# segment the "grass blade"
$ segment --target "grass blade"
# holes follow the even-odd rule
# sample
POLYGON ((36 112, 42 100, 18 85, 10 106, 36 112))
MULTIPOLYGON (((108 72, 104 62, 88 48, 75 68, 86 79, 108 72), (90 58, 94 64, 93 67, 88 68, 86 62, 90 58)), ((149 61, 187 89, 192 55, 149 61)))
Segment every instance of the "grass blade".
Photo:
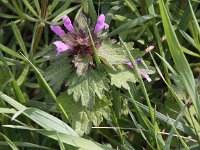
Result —
POLYGON ((192 72, 185 56, 182 50, 175 33, 174 31, 165 7, 163 0, 159 0, 159 4, 161 16, 162 17, 163 25, 167 40, 170 51, 176 66, 178 72, 180 76, 180 79, 184 85, 193 103, 198 114, 198 117, 200 117, 200 102, 197 91, 196 86, 192 72))
POLYGON ((38 17, 38 14, 37 13, 28 1, 29 0, 22 0, 23 2, 26 6, 31 12, 34 16, 38 17))
POLYGON ((10 139, 0 132, 0 135, 5 139, 8 144, 12 149, 13 150, 19 150, 17 147, 10 139))
POLYGON ((17 41, 21 49, 25 55, 25 56, 29 56, 28 55, 26 48, 26 47, 23 40, 19 30, 15 23, 13 22, 12 21, 11 26, 17 41))
POLYGON ((0 43, 0 49, 11 56, 15 57, 16 58, 23 60, 25 60, 25 58, 16 52, 5 46, 0 43))
POLYGON ((59 101, 58 100, 56 96, 48 84, 45 80, 42 75, 36 67, 25 57, 27 61, 33 69, 38 78, 37 78, 43 85, 47 90, 52 97, 54 99, 61 111, 64 115, 66 118, 67 120, 68 118, 68 116, 66 112, 59 101))
POLYGON ((120 33, 126 30, 130 29, 139 25, 145 22, 146 21, 147 21, 151 19, 156 17, 151 15, 145 15, 147 16, 142 16, 128 22, 122 25, 113 31, 108 34, 107 36, 108 38, 112 36, 120 33))

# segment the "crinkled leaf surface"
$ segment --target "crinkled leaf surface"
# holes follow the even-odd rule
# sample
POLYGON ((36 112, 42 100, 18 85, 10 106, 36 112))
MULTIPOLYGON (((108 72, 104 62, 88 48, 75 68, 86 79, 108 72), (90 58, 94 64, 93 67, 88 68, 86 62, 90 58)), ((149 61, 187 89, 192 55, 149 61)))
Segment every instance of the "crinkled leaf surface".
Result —
POLYGON ((118 44, 112 42, 114 41, 109 40, 108 41, 104 41, 101 46, 98 50, 98 54, 101 58, 106 60, 110 65, 118 64, 122 64, 128 60, 128 57, 126 52, 123 47, 122 47, 118 44))
POLYGON ((73 62, 75 67, 76 67, 76 73, 79 75, 84 75, 88 69, 88 67, 90 62, 90 58, 87 54, 86 56, 76 55, 74 58, 73 62))
POLYGON ((66 79, 71 71, 72 65, 69 61, 68 54, 66 53, 61 53, 55 60, 55 62, 54 60, 50 66, 49 66, 45 75, 45 79, 49 82, 49 84, 53 89, 54 91, 58 91, 63 83, 66 79))
MULTIPOLYGON (((119 88, 123 88, 122 87, 128 90, 130 89, 128 82, 136 83, 138 80, 135 75, 132 67, 131 69, 128 65, 124 64, 122 65, 115 65, 114 68, 108 68, 107 66, 107 71, 110 77, 111 81, 111 85, 114 85, 119 88)), ((143 60, 143 63, 139 63, 139 68, 142 72, 148 74, 152 74, 156 72, 154 70, 153 67, 149 66, 149 65, 148 61, 146 64, 143 60)))
POLYGON ((95 102, 95 96, 97 95, 99 99, 102 99, 104 95, 104 91, 107 91, 108 89, 108 80, 105 75, 104 72, 98 72, 92 69, 88 69, 85 75, 78 76, 78 75, 74 73, 70 75, 67 82, 68 88, 68 93, 69 95, 73 94, 73 97, 76 102, 80 99, 81 101, 82 106, 85 106, 90 109, 92 108, 95 102))
POLYGON ((78 102, 74 102, 73 97, 68 95, 68 93, 67 92, 63 92, 58 98, 60 101, 62 105, 67 112, 71 121, 73 129, 78 133, 76 134, 83 135, 84 133, 88 134, 91 129, 92 125, 97 126, 103 121, 103 117, 106 117, 104 118, 109 119, 110 113, 111 112, 109 106, 111 103, 108 99, 104 98, 101 100, 97 99, 97 100, 94 105, 92 110, 90 111, 86 108, 81 105, 80 101, 78 102))
MULTIPOLYGON (((125 49, 120 45, 114 41, 110 40, 105 40, 102 44, 100 48, 98 49, 98 53, 101 59, 105 62, 105 61, 110 65, 119 65, 123 64, 129 60, 129 58, 127 54, 125 49)), ((127 48, 131 51, 132 56, 136 59, 143 56, 144 54, 144 52, 142 51, 137 50, 139 49, 134 49, 133 47, 133 43, 131 42, 127 43, 126 44, 127 48)))
POLYGON ((130 89, 129 84, 128 86, 128 82, 132 82, 134 83, 136 82, 136 78, 134 74, 132 69, 125 65, 117 65, 115 68, 115 70, 111 68, 109 68, 107 69, 109 76, 110 74, 111 81, 111 85, 114 85, 119 88, 123 88, 122 87, 128 90, 130 89))

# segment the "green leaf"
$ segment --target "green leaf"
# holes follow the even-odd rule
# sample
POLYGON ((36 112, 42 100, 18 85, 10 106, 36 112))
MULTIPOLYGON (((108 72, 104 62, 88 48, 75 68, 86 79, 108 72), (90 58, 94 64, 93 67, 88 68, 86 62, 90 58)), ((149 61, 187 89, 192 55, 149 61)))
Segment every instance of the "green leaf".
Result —
POLYGON ((5 46, 0 43, 0 49, 4 52, 12 56, 22 60, 26 60, 25 59, 23 56, 9 48, 5 46))
POLYGON ((26 6, 31 12, 34 16, 38 17, 38 14, 37 13, 29 2, 28 0, 22 0, 23 2, 26 6))
POLYGON ((13 150, 19 150, 15 144, 6 136, 0 132, 0 135, 5 139, 8 144, 12 149, 13 150))
MULTIPOLYGON (((63 7, 61 7, 49 16, 48 19, 50 19, 58 15, 64 11, 69 7, 72 2, 71 0, 67 1, 61 6, 63 7)), ((54 2, 53 2, 52 6, 53 6, 51 11, 54 11, 52 10, 56 7, 54 6, 57 5, 56 1, 54 2)), ((61 1, 57 2, 59 3, 61 1)))
POLYGON ((13 21, 11 24, 11 25, 13 32, 19 45, 25 56, 28 56, 27 50, 25 44, 23 40, 20 32, 17 26, 13 21))
POLYGON ((58 141, 58 134, 61 142, 67 144, 77 147, 79 147, 88 150, 113 150, 113 149, 102 144, 100 144, 91 140, 86 139, 75 136, 67 135, 69 134, 59 133, 55 131, 52 131, 40 129, 36 129, 31 127, 23 126, 8 125, 4 125, 4 127, 18 129, 22 129, 31 131, 35 131, 45 136, 53 139, 58 141))
POLYGON ((64 122, 54 116, 47 113, 39 109, 33 108, 28 108, 23 105, 19 103, 15 100, 1 92, 0 93, 0 100, 2 100, 6 102, 19 111, 14 114, 14 117, 16 117, 22 113, 29 118, 39 125, 43 128, 47 130, 56 131, 56 132, 65 134, 73 136, 77 136, 76 132, 64 122))
POLYGON ((80 102, 74 102, 72 96, 70 96, 66 93, 68 92, 63 92, 58 98, 62 104, 62 105, 67 112, 68 114, 72 124, 72 128, 76 131, 78 135, 83 135, 84 133, 88 134, 90 132, 92 125, 97 126, 103 121, 103 117, 106 117, 104 118, 109 119, 111 110, 110 111, 109 105, 111 105, 111 103, 108 99, 104 98, 101 100, 98 99, 95 104, 92 110, 90 111, 84 107, 83 106, 82 107, 80 102))
POLYGON ((70 96, 73 92, 73 97, 76 102, 79 101, 80 98, 82 106, 86 106, 86 107, 91 109, 95 103, 95 95, 97 95, 99 99, 102 99, 104 95, 104 91, 107 91, 108 89, 108 80, 105 76, 104 72, 101 73, 91 69, 85 73, 85 75, 78 76, 78 75, 74 73, 70 75, 68 80, 67 83, 69 85, 68 89, 68 93, 70 96))
POLYGON ((87 26, 88 20, 84 14, 82 13, 81 13, 77 16, 76 20, 79 20, 76 22, 75 20, 74 25, 76 26, 84 31, 88 32, 87 31, 87 26))
POLYGON ((111 85, 114 85, 119 88, 123 88, 122 87, 128 90, 130 90, 130 88, 128 82, 132 82, 134 83, 136 82, 136 78, 133 72, 133 70, 132 70, 127 66, 123 65, 119 65, 115 67, 115 70, 110 68, 107 69, 109 76, 110 74, 111 81, 111 85))
POLYGON ((40 11, 41 13, 40 3, 39 5, 39 0, 34 0, 34 2, 36 9, 39 15, 40 11))
MULTIPOLYGON (((17 142, 13 141, 13 143, 17 146, 21 147, 25 147, 39 149, 53 150, 53 149, 48 147, 42 146, 35 144, 27 142, 17 142)), ((3 141, 0 141, 0 145, 3 146, 3 145, 7 145, 9 144, 3 141)))
POLYGON ((199 57, 200 59, 200 55, 188 49, 183 46, 181 46, 182 49, 184 53, 185 53, 192 56, 199 57))
POLYGON ((200 115, 200 103, 198 93, 197 91, 195 82, 194 77, 188 62, 181 48, 180 44, 174 31, 168 14, 164 3, 163 0, 159 0, 159 4, 161 16, 162 17, 163 25, 167 40, 171 54, 175 63, 175 65, 180 76, 180 79, 188 93, 194 105, 198 115, 198 118, 200 115))
POLYGON ((87 1, 88 5, 88 8, 89 12, 88 12, 90 15, 93 22, 96 22, 97 18, 97 13, 96 13, 93 0, 89 0, 87 1))
POLYGON ((71 71, 71 69, 72 65, 70 64, 67 56, 69 55, 66 53, 62 53, 64 54, 60 54, 50 66, 49 66, 45 75, 45 79, 49 82, 49 84, 53 89, 54 91, 58 91, 63 83, 64 83, 64 81, 68 76, 71 71))
MULTIPOLYGON (((73 146, 82 148, 88 150, 114 150, 111 148, 106 146, 95 142, 91 140, 86 139, 78 137, 66 135, 67 134, 58 133, 61 141, 62 142, 66 144, 73 145, 73 146)), ((40 130, 42 131, 38 131, 38 132, 55 140, 59 140, 57 138, 57 134, 54 132, 46 130, 40 130)))
POLYGON ((133 20, 129 21, 126 23, 122 25, 110 33, 109 32, 108 37, 110 37, 114 35, 118 34, 122 32, 137 26, 144 23, 144 22, 153 18, 155 18, 155 16, 149 15, 145 15, 147 16, 142 16, 138 17, 133 20))
POLYGON ((90 60, 90 56, 86 55, 86 56, 77 55, 75 56, 74 57, 74 61, 73 59, 74 66, 78 69, 76 71, 77 75, 84 75, 87 71, 89 66, 90 60))
POLYGON ((114 41, 108 40, 106 41, 104 41, 101 46, 98 50, 98 54, 101 58, 101 59, 105 60, 111 65, 120 64, 124 64, 128 59, 128 57, 125 50, 118 44, 113 42, 114 41))
POLYGON ((75 5, 77 6, 71 7, 69 8, 64 11, 57 16, 51 21, 53 22, 58 22, 64 15, 68 15, 69 14, 81 6, 79 5, 75 5))

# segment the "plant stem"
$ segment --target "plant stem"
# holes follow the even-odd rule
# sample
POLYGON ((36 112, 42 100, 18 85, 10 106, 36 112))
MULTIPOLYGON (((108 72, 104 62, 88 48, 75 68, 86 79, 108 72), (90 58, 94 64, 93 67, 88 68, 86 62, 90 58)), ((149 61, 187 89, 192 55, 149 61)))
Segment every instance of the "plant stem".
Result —
POLYGON ((91 44, 93 51, 95 60, 97 67, 97 69, 100 69, 100 66, 101 62, 97 52, 97 50, 94 43, 91 33, 87 24, 86 22, 86 24, 88 31, 89 35, 92 45, 91 44))
POLYGON ((17 82, 14 77, 5 59, 3 55, 1 49, 0 51, 0 59, 4 65, 5 69, 6 69, 6 73, 11 80, 11 83, 15 94, 17 98, 18 102, 23 103, 27 102, 26 101, 24 96, 20 88, 17 83, 17 82))
POLYGON ((124 142, 125 143, 120 129, 119 126, 117 118, 113 109, 111 107, 111 111, 113 118, 114 124, 117 128, 117 132, 119 136, 121 142, 124 146, 124 142))
POLYGON ((33 69, 36 75, 38 76, 38 80, 40 80, 43 84, 44 86, 47 90, 51 96, 55 101, 58 106, 63 114, 66 118, 67 120, 68 118, 68 116, 65 110, 61 104, 52 90, 48 84, 45 80, 42 75, 34 65, 31 61, 27 60, 29 59, 27 58, 23 55, 26 59, 29 64, 33 69))
POLYGON ((48 0, 42 0, 41 3, 41 12, 40 16, 39 20, 40 18, 40 23, 36 24, 35 29, 35 31, 33 35, 33 39, 31 44, 31 48, 29 56, 30 59, 32 59, 32 57, 36 51, 36 50, 41 39, 41 36, 43 32, 45 24, 46 12, 47 12, 48 0))
POLYGON ((155 122, 153 109, 151 105, 150 100, 147 93, 144 83, 137 67, 134 62, 135 62, 135 61, 130 52, 127 48, 126 46, 120 37, 119 36, 120 41, 124 47, 129 57, 130 61, 134 68, 134 71, 138 79, 142 89, 142 91, 146 99, 147 104, 149 108, 150 115, 152 123, 153 125, 155 122))

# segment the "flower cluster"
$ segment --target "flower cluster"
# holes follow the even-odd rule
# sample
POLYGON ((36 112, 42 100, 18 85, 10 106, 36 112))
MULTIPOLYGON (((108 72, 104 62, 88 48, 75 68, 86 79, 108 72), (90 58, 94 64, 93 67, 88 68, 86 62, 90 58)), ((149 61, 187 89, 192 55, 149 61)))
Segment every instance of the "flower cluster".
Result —
MULTIPOLYGON (((60 26, 50 26, 51 30, 57 35, 60 37, 60 40, 56 41, 53 43, 56 47, 57 55, 63 52, 67 51, 75 55, 78 54, 91 54, 89 55, 93 56, 93 51, 91 45, 91 43, 88 31, 81 28, 74 28, 71 21, 69 17, 65 15, 65 16, 62 17, 62 20, 65 27, 69 32, 66 33, 60 26)), ((109 25, 105 23, 105 16, 102 14, 98 17, 97 22, 97 23, 94 29, 93 30, 92 34, 94 42, 96 48, 98 48, 98 47, 100 43, 99 39, 97 35, 104 29, 108 29, 109 27, 109 25)))

